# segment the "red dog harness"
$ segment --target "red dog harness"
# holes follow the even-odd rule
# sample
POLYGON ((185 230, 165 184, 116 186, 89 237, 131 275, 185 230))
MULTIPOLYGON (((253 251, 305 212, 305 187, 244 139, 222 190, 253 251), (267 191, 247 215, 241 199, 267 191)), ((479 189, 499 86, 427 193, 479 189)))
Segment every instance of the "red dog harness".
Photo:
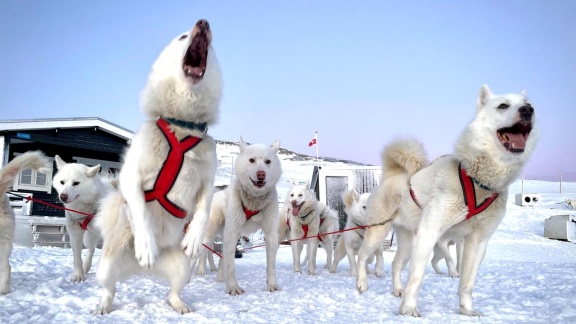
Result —
MULTIPOLYGON (((302 238, 302 239, 307 237, 308 231, 308 224, 303 224, 302 226, 303 232, 304 230, 304 234, 302 238)), ((290 224, 290 216, 288 215, 286 223, 289 228, 290 229, 291 229, 290 224)), ((323 241, 321 236, 319 232, 317 238, 321 241, 323 241)), ((325 219, 320 218, 320 227, 325 219)))
POLYGON ((245 213, 246 219, 247 220, 248 220, 253 216, 259 213, 261 211, 255 211, 247 209, 244 205, 242 205, 244 213, 245 213))
MULTIPOLYGON (((490 205, 499 195, 498 193, 494 193, 492 196, 488 197, 478 206, 477 203, 474 187, 474 179, 467 175, 466 170, 461 167, 461 164, 459 164, 459 175, 464 197, 464 201, 468 208, 467 220, 475 215, 480 213, 490 206, 490 205)), ((482 188, 485 189, 490 189, 488 188, 482 188)))
MULTIPOLYGON (((458 168, 459 170, 459 178, 461 183, 461 187, 463 192, 464 202, 468 208, 468 213, 465 220, 467 220, 476 215, 482 212, 491 205, 491 204, 499 195, 498 193, 494 193, 492 196, 488 197, 477 206, 477 202, 475 193, 474 184, 475 180, 467 174, 466 170, 462 168, 460 163, 458 168)), ((418 207, 422 208, 418 202, 414 193, 410 187, 410 194, 413 200, 418 207)), ((480 185, 484 190, 490 190, 490 188, 480 185)))
POLYGON ((180 171, 184 161, 184 154, 195 146, 203 139, 198 137, 188 136, 180 141, 177 139, 174 133, 169 127, 169 123, 165 119, 159 118, 156 123, 159 128, 168 142, 170 148, 166 159, 159 173, 152 189, 144 192, 146 202, 157 200, 164 209, 177 218, 186 218, 187 211, 178 206, 167 198, 168 193, 174 184, 180 171))

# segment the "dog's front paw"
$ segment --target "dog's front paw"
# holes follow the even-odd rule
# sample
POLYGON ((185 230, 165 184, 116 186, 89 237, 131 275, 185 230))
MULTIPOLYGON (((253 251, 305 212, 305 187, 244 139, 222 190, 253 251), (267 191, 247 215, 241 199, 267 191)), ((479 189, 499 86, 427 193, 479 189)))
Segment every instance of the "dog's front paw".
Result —
POLYGON ((450 271, 449 273, 449 277, 453 278, 457 278, 459 277, 459 273, 458 272, 454 272, 450 271))
POLYGON ((84 271, 79 271, 81 272, 74 272, 70 279, 71 282, 83 282, 85 280, 85 276, 83 272, 84 271))
POLYGON ((376 268, 374 271, 374 272, 377 278, 378 277, 383 277, 384 273, 383 269, 379 268, 376 268))
POLYGON ((156 259, 158 255, 158 248, 155 240, 153 236, 143 234, 141 235, 135 235, 134 240, 135 257, 141 266, 148 269, 154 266, 156 259))
POLYGON ((96 309, 94 313, 96 315, 103 315, 107 314, 111 312, 111 304, 109 304, 105 302, 101 302, 99 306, 96 309))
POLYGON ((309 275, 316 275, 316 271, 313 269, 309 269, 308 272, 309 275))
POLYGON ((357 285, 356 283, 357 290, 361 293, 362 293, 368 289, 368 285, 367 280, 366 278, 362 278, 358 277, 357 280, 357 285))
POLYGON ((329 270, 330 273, 335 274, 336 272, 336 267, 332 266, 329 270))
POLYGON ((245 292, 241 287, 237 285, 232 285, 234 286, 227 286, 226 289, 226 293, 231 295, 234 296, 243 294, 245 292))
POLYGON ((170 305, 174 308, 175 311, 181 314, 186 314, 191 312, 192 310, 191 308, 178 297, 174 297, 170 298, 169 296, 169 301, 170 305))
POLYGON ((403 293, 403 289, 401 288, 395 288, 393 292, 394 296, 398 297, 402 297, 403 293))
POLYGON ((421 317, 421 315, 418 309, 415 305, 410 305, 406 304, 403 300, 403 302, 400 307, 399 314, 402 315, 406 315, 416 317, 421 317))
POLYGON ((194 258, 198 257, 202 243, 203 237, 200 232, 195 228, 191 228, 189 225, 188 230, 181 243, 181 247, 188 258, 194 258))
POLYGON ((460 313, 464 315, 480 317, 484 315, 483 314, 475 311, 471 309, 468 309, 460 305, 459 309, 460 313))
POLYGON ((270 292, 281 291, 281 288, 276 284, 267 284, 267 290, 270 292))

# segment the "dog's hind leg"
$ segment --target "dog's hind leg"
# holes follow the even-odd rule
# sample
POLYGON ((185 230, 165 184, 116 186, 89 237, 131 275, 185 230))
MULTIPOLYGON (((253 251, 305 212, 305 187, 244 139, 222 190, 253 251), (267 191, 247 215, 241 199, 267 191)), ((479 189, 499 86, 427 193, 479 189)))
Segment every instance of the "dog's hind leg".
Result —
POLYGON ((459 273, 450 254, 449 247, 449 242, 441 239, 435 246, 434 250, 435 252, 433 253, 436 253, 436 249, 438 248, 440 254, 443 255, 448 269, 448 273, 449 277, 455 278, 459 277, 459 273))
POLYGON ((341 235, 338 239, 336 246, 334 250, 334 255, 332 264, 330 268, 330 273, 336 273, 336 271, 338 264, 342 259, 345 255, 345 239, 344 235, 341 235))
POLYGON ((333 256, 334 244, 332 235, 326 235, 323 237, 324 243, 325 241, 324 246, 327 257, 326 264, 324 268, 326 269, 330 269, 333 262, 333 256))
POLYGON ((367 276, 367 261, 370 256, 373 255, 375 250, 380 246, 382 246, 384 240, 390 231, 391 224, 390 222, 383 225, 372 226, 366 229, 363 243, 358 252, 358 275, 356 285, 359 292, 363 292, 368 289, 367 276))
POLYGON ((383 247, 381 246, 379 247, 378 247, 374 253, 376 260, 375 269, 374 267, 374 272, 377 277, 382 277, 384 274, 384 266, 383 251, 383 247))
POLYGON ((11 274, 11 268, 9 260, 11 254, 12 248, 12 241, 8 241, 6 242, 0 242, 0 295, 6 294, 10 292, 11 274))
POLYGON ((183 302, 180 296, 182 290, 189 280, 191 271, 189 261, 184 252, 178 249, 166 249, 161 252, 153 272, 169 281, 170 289, 168 296, 168 300, 170 304, 178 313, 183 314, 191 312, 191 308, 187 304, 183 302))
POLYGON ((410 258, 410 254, 412 249, 412 243, 413 235, 406 229, 398 226, 394 228, 397 236, 397 251, 395 256, 392 262, 392 270, 393 292, 395 296, 400 297, 403 295, 403 288, 401 280, 401 272, 405 267, 410 258))
POLYGON ((439 261, 440 261, 445 257, 440 248, 439 244, 441 244, 439 241, 434 247, 432 260, 431 258, 431 264, 433 268, 437 274, 443 274, 438 265, 439 261))
POLYGON ((215 264, 213 253, 209 253, 208 252, 207 257, 209 264, 211 273, 212 272, 214 272, 218 270, 218 269, 215 264))
MULTIPOLYGON (((110 313, 113 304, 113 300, 116 292, 116 282, 121 279, 132 273, 133 271, 139 267, 132 251, 121 245, 115 246, 118 240, 114 240, 110 247, 108 247, 105 240, 97 270, 96 276, 98 281, 102 287, 102 294, 100 303, 95 312, 97 314, 102 315, 110 313)), ((112 241, 113 239, 108 240, 112 241)))

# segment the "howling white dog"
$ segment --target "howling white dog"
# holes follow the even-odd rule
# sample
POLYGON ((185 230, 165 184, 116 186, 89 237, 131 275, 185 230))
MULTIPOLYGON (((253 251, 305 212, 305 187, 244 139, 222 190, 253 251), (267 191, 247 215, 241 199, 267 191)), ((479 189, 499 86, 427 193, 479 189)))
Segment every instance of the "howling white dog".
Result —
MULTIPOLYGON (((495 95, 484 84, 478 97, 475 117, 464 130, 456 142, 454 153, 439 158, 428 165, 425 151, 420 141, 407 139, 397 140, 386 146, 382 154, 383 164, 383 179, 376 192, 371 195, 368 210, 369 223, 382 225, 368 228, 359 255, 359 273, 356 286, 360 292, 367 290, 366 276, 363 271, 366 260, 386 236, 393 222, 398 239, 397 250, 392 266, 394 293, 403 297, 400 314, 420 316, 417 300, 427 262, 433 249, 438 241, 462 240, 464 244, 459 287, 460 313, 467 315, 481 315, 472 308, 472 290, 490 238, 505 215, 508 187, 518 176, 534 150, 537 140, 534 109, 524 94, 495 95), (410 259, 409 279, 404 291, 400 280, 400 271, 410 259)), ((437 244, 442 248, 447 244, 437 244)))
POLYGON ((116 281, 137 273, 150 273, 166 279, 170 285, 168 300, 171 306, 179 313, 188 313, 192 309, 180 298, 180 293, 190 277, 190 258, 196 258, 201 247, 213 194, 213 188, 217 162, 215 140, 207 134, 207 127, 217 122, 221 93, 221 72, 212 47, 212 32, 207 20, 199 20, 190 31, 177 36, 162 52, 153 65, 145 88, 142 94, 142 105, 149 118, 134 136, 125 156, 123 165, 119 176, 120 190, 105 197, 96 219, 97 224, 101 229, 104 241, 97 277, 103 288, 102 299, 95 313, 102 314, 110 312, 116 289, 116 281), (189 223, 185 235, 184 228, 189 223))

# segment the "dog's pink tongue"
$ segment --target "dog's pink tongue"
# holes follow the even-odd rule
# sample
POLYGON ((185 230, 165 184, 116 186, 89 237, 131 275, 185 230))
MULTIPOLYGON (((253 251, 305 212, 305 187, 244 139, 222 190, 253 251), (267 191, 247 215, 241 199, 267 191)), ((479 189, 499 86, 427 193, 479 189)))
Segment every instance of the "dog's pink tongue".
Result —
POLYGON ((504 134, 508 137, 508 141, 510 144, 510 148, 517 149, 525 149, 526 145, 526 141, 523 135, 520 133, 515 134, 511 133, 506 133, 504 134))
POLYGON ((294 216, 298 216, 301 206, 294 206, 292 210, 293 217, 294 216))

